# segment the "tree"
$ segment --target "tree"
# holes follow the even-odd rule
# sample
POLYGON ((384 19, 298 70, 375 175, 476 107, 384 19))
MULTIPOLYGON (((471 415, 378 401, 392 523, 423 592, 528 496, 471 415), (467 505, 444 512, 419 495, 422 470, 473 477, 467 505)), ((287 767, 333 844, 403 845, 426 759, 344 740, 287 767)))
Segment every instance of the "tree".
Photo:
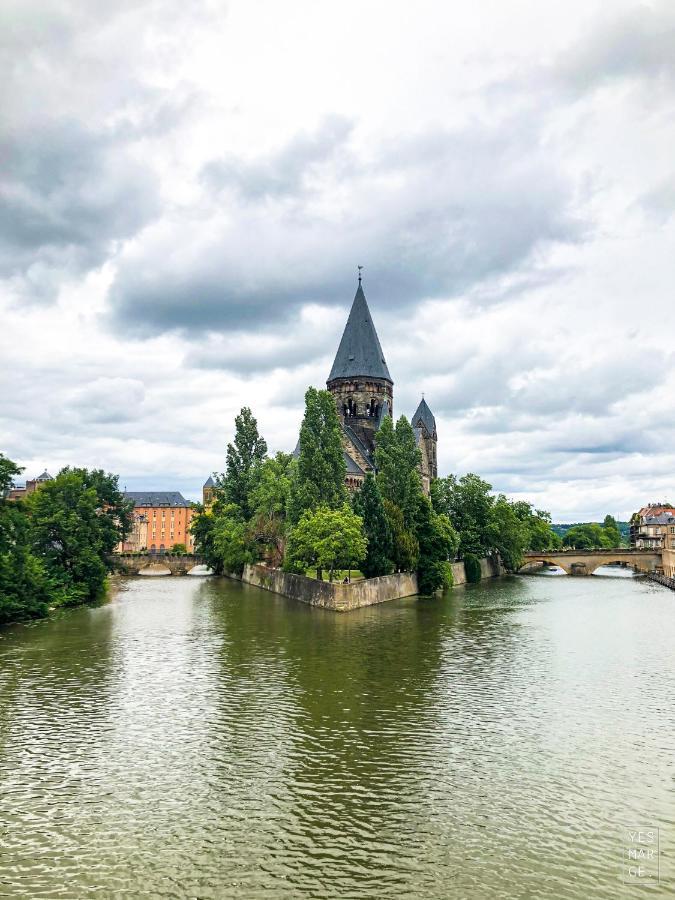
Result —
POLYGON ((42 617, 47 614, 49 605, 57 601, 59 597, 58 589, 49 576, 43 561, 32 552, 31 545, 30 523, 22 504, 5 500, 6 492, 11 488, 14 477, 23 470, 0 452, 0 624, 31 618, 42 617))
POLYGON ((49 574, 61 587, 63 605, 96 599, 104 588, 107 571, 106 558, 115 548, 129 528, 131 517, 131 505, 118 490, 118 478, 98 470, 91 471, 75 468, 64 468, 55 479, 45 484, 25 501, 30 520, 33 551, 43 560, 49 574))
POLYGON ((467 583, 474 584, 479 583, 482 577, 480 559, 475 554, 467 553, 464 558, 464 564, 467 583))
POLYGON ((392 557, 395 569, 399 572, 410 572, 416 569, 420 553, 419 543, 413 531, 406 527, 402 510, 395 504, 385 499, 383 503, 392 538, 392 557))
POLYGON ((252 540, 247 523, 241 521, 239 508, 234 504, 226 504, 219 510, 217 515, 213 517, 212 532, 212 541, 213 551, 219 561, 221 571, 241 576, 245 565, 255 561, 255 554, 253 548, 252 540))
POLYGON ((195 552, 203 558, 207 566, 214 574, 219 575, 223 573, 223 563, 219 554, 216 550, 214 541, 215 537, 214 527, 215 523, 215 515, 214 510, 221 501, 217 498, 214 504, 208 511, 202 504, 195 504, 196 514, 191 521, 190 529, 194 539, 195 552))
POLYGON ((389 574, 393 571, 393 544, 391 531, 380 492, 376 481, 372 474, 368 473, 365 478, 362 487, 355 495, 353 501, 354 511, 363 519, 363 528, 368 543, 366 555, 360 569, 366 578, 371 578, 389 574))
POLYGON ((358 566, 366 556, 367 542, 362 530, 363 520, 351 510, 346 502, 339 510, 322 507, 314 511, 307 510, 301 517, 291 534, 288 542, 286 561, 289 568, 304 571, 309 567, 317 567, 317 578, 322 578, 322 569, 328 569, 330 581, 335 568, 350 568, 358 566))
POLYGON ((257 421, 248 407, 243 407, 235 419, 235 433, 234 442, 228 444, 226 455, 226 471, 218 486, 222 489, 225 501, 236 506, 240 511, 240 517, 247 521, 251 514, 250 494, 256 479, 257 473, 267 453, 267 443, 258 433, 257 421))
POLYGON ((523 553, 527 545, 529 537, 529 530, 526 523, 518 515, 515 508, 515 504, 509 502, 505 495, 500 494, 491 505, 488 532, 491 549, 497 550, 507 571, 516 572, 523 564, 523 553))
POLYGON ((186 553, 186 545, 183 543, 175 543, 171 548, 172 553, 181 555, 186 553))
POLYGON ((283 558, 285 542, 285 531, 286 511, 296 464, 291 454, 278 452, 274 458, 265 460, 260 467, 250 498, 253 514, 251 525, 256 541, 264 546, 273 565, 279 565, 283 558))
POLYGON ((603 528, 610 547, 617 548, 622 545, 622 538, 616 519, 612 516, 607 514, 603 522, 603 528))
POLYGON ((492 486, 473 473, 468 473, 460 478, 450 475, 443 479, 436 479, 431 485, 431 497, 436 512, 447 515, 460 536, 459 553, 462 558, 471 553, 480 558, 486 556, 492 548, 492 541, 490 531, 490 514, 494 499, 490 493, 492 486))
POLYGON ((448 517, 435 512, 428 497, 419 493, 416 520, 416 534, 419 545, 419 556, 417 566, 418 587, 420 594, 428 595, 441 588, 452 586, 452 572, 449 560, 454 558, 459 542, 459 538, 448 517))
POLYGON ((616 546, 614 535, 606 530, 597 523, 578 524, 569 529, 563 538, 563 545, 580 549, 610 549, 616 546))
POLYGON ((301 425, 296 475, 291 486, 287 512, 291 525, 298 523, 304 512, 315 510, 322 506, 331 509, 340 509, 347 499, 345 483, 346 469, 341 437, 341 430, 334 399, 330 393, 309 387, 305 396, 305 414, 301 425))
POLYGON ((377 481, 383 498, 401 508, 407 528, 412 525, 416 512, 418 496, 421 492, 421 481, 419 471, 421 456, 413 429, 404 415, 400 417, 395 426, 390 416, 385 416, 375 437, 375 461, 377 472, 377 481))

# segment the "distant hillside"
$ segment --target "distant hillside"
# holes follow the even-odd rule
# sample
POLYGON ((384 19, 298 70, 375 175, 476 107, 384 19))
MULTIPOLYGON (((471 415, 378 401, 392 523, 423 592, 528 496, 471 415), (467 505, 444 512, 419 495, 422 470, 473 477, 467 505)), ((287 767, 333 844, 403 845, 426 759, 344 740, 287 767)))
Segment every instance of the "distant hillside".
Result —
MULTIPOLYGON (((557 524, 555 523, 551 525, 552 530, 562 538, 563 538, 570 529, 578 525, 593 524, 586 522, 581 522, 577 523, 567 523, 557 524)), ((617 521, 617 525, 624 541, 628 542, 630 534, 630 523, 628 522, 617 521)), ((596 524, 602 525, 602 521, 596 524)))

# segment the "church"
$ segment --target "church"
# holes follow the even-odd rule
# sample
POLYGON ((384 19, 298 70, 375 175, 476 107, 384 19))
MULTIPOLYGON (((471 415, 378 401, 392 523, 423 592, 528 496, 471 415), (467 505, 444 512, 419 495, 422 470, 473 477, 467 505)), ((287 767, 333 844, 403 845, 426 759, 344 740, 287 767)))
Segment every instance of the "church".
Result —
MULTIPOLYGON (((375 436, 385 416, 394 416, 394 386, 366 300, 359 274, 358 287, 327 383, 327 388, 335 399, 342 430, 342 438, 346 467, 346 485, 350 491, 358 490, 367 472, 374 472, 375 436)), ((437 477, 437 434, 435 418, 424 397, 410 419, 422 457, 420 471, 424 491, 428 494, 431 480, 437 477)))

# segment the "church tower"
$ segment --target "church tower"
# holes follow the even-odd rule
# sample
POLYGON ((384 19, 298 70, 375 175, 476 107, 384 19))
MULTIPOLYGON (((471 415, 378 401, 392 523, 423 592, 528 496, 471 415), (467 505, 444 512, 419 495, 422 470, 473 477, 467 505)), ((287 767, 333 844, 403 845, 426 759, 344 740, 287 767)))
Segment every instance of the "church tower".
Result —
POLYGON ((412 418, 411 423, 416 434, 418 446, 422 454, 421 473, 424 491, 428 494, 431 481, 437 477, 437 443, 438 439, 435 418, 423 396, 412 418))
POLYGON ((348 319, 326 386, 335 399, 343 430, 356 450, 360 451, 358 461, 362 468, 364 459, 370 464, 367 468, 371 469, 375 435, 383 416, 393 414, 393 384, 366 300, 359 275, 358 287, 348 319))

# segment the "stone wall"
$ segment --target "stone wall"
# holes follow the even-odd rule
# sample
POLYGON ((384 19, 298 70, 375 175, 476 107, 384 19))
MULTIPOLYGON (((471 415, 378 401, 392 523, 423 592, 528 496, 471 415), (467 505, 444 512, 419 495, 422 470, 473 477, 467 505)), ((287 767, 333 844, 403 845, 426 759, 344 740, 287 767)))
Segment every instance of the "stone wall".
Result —
POLYGON ((417 580, 414 574, 403 573, 346 584, 323 582, 303 576, 285 573, 278 569, 273 569, 258 564, 245 566, 242 581, 311 605, 343 612, 417 594, 417 580))
MULTIPOLYGON (((416 595, 418 591, 416 574, 402 573, 345 584, 319 581, 300 575, 291 574, 259 564, 245 566, 241 581, 311 605, 343 612, 392 600, 416 595)), ((493 578, 505 573, 497 558, 481 559, 481 578, 493 578)), ((452 563, 454 585, 462 585, 467 582, 463 562, 452 563)))
MULTIPOLYGON (((481 580, 496 577, 505 574, 505 570, 501 564, 498 557, 488 557, 480 560, 481 572, 481 580)), ((467 581, 465 569, 463 560, 451 564, 453 575, 453 582, 454 586, 465 585, 467 581)))

